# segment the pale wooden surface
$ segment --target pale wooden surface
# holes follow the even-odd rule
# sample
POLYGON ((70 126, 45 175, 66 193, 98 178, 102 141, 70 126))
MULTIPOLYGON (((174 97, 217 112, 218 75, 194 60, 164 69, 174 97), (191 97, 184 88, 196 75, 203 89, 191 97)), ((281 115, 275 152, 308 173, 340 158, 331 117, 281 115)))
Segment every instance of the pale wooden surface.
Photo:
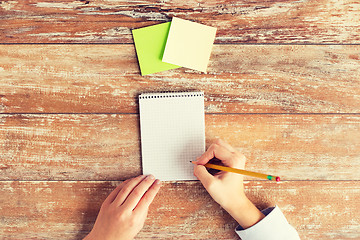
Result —
MULTIPOLYGON (((81 239, 91 228, 101 203, 118 182, 141 173, 138 105, 136 98, 139 93, 153 91, 201 90, 205 92, 206 130, 207 147, 216 137, 224 138, 247 156, 249 169, 277 174, 285 180, 279 184, 248 178, 245 184, 246 192, 261 210, 276 202, 303 239, 360 239, 360 204, 360 81, 360 4, 356 1, 192 1, 137 1, 103 0, 99 1, 51 0, 37 0, 21 1, 0 1, 0 239, 81 239), (140 76, 130 29, 168 21, 173 15, 217 27, 218 31, 207 74, 182 68, 144 77, 140 76)), ((238 239, 233 230, 236 224, 208 195, 198 182, 165 183, 152 206, 145 227, 136 239, 238 239)))
POLYGON ((134 45, 124 45, 3 45, 0 49, 1 78, 0 87, 2 94, 0 101, 0 111, 8 113, 50 113, 137 113, 136 97, 139 93, 147 91, 186 90, 196 89, 205 91, 206 112, 217 113, 360 113, 360 84, 358 80, 360 73, 360 45, 323 46, 325 45, 214 45, 207 75, 202 73, 183 68, 142 77, 139 72, 134 45))
MULTIPOLYGON (((0 135, 4 141, 0 148, 2 156, 0 178, 6 180, 123 180, 141 173, 139 122, 138 115, 132 114, 17 114, 12 115, 3 114, 0 119, 1 126, 0 135)), ((283 177, 283 180, 360 180, 360 171, 353 171, 360 168, 359 162, 360 154, 360 115, 295 115, 231 114, 227 115, 215 114, 207 114, 205 119, 206 127, 207 146, 216 138, 222 138, 230 142, 248 157, 248 168, 256 171, 273 172, 283 177)))
MULTIPOLYGON (((2 208, 0 210, 2 227, 0 232, 4 239, 78 239, 84 236, 90 230, 95 219, 99 208, 106 195, 116 186, 117 182, 102 181, 1 181, 0 199, 2 208)), ((360 209, 357 199, 360 193, 359 186, 350 181, 316 181, 310 184, 306 181, 287 181, 276 184, 264 181, 251 181, 244 184, 249 197, 261 208, 271 204, 273 198, 279 204, 289 221, 298 231, 302 239, 359 239, 357 216, 360 209), (333 209, 339 209, 335 214, 333 209)), ((233 230, 237 225, 226 212, 213 202, 201 185, 197 182, 165 183, 150 209, 146 225, 139 235, 137 239, 238 239, 233 230)))
POLYGON ((16 0, 1 0, 0 5, 0 29, 3 29, 3 33, 0 37, 0 42, 13 43, 74 43, 128 43, 133 41, 129 28, 137 28, 170 20, 173 16, 195 20, 218 28, 216 43, 349 43, 358 43, 360 39, 360 3, 355 0, 322 0, 294 1, 288 0, 268 1, 222 0, 198 1, 194 0, 186 1, 181 0, 167 1, 142 0, 138 1, 114 0, 101 0, 95 1, 89 0, 30 0, 26 1, 16 0))

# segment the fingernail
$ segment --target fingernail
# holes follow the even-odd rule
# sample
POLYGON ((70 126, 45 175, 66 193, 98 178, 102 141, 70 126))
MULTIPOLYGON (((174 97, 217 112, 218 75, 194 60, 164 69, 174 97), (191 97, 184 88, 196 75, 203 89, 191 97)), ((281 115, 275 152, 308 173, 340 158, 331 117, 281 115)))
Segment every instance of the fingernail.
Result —
POLYGON ((147 178, 153 180, 156 178, 152 175, 148 175, 147 178))
POLYGON ((155 184, 160 185, 161 183, 161 182, 158 178, 155 183, 155 184))

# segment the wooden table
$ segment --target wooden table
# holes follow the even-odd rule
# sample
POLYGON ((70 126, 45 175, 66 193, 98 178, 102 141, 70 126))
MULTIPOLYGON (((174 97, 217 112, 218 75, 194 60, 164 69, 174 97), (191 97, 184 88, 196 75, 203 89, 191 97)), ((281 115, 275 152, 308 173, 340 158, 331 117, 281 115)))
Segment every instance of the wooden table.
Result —
MULTIPOLYGON (((360 239, 360 114, 360 5, 358 1, 313 0, 301 1, 200 1, 44 0, 1 0, 0 8, 0 239, 82 239, 91 229, 101 204, 107 195, 120 181, 141 174, 139 122, 137 94, 148 91, 175 91, 200 90, 205 92, 207 146, 217 137, 225 139, 247 155, 247 169, 280 175, 284 181, 276 183, 246 178, 245 186, 248 196, 262 209, 274 203, 278 204, 303 239, 360 239), (156 24, 170 20, 173 15, 219 28, 207 74, 182 68, 142 77, 139 70, 130 29, 156 24)), ((145 226, 136 239, 238 239, 233 230, 237 224, 208 195, 199 182, 167 182, 152 205, 145 226)))

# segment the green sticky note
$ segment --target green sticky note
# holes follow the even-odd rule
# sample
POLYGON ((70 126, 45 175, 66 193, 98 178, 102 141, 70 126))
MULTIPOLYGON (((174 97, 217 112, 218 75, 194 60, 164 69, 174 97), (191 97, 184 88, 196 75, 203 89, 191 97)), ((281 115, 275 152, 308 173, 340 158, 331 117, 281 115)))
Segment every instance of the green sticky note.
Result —
POLYGON ((136 51, 141 71, 141 75, 145 75, 168 70, 173 69, 181 67, 179 66, 163 62, 162 63, 162 59, 170 27, 171 23, 172 22, 164 23, 142 28, 132 30, 136 51))

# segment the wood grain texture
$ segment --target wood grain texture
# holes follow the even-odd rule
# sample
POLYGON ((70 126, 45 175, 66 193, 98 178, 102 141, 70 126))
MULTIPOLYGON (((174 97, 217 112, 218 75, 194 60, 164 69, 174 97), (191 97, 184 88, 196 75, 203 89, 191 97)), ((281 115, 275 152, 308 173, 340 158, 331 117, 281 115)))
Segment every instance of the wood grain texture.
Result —
MULTIPOLYGON (((87 234, 91 229, 102 202, 118 182, 33 182, 1 181, 0 186, 0 222, 2 226, 0 234, 4 239, 79 239, 87 234)), ((245 189, 249 197, 262 209, 275 203, 282 209, 288 220, 297 230, 302 240, 313 239, 358 239, 360 235, 358 228, 360 221, 359 212, 360 206, 357 202, 360 196, 360 186, 359 181, 317 181, 310 184, 306 181, 294 181, 277 183, 260 181, 245 182, 245 189)), ((210 198, 199 182, 187 182, 165 183, 151 206, 145 226, 136 239, 238 239, 234 232, 237 223, 210 198)))
POLYGON ((0 42, 6 43, 132 43, 131 29, 155 24, 168 21, 174 16, 198 22, 218 28, 216 42, 223 43, 360 43, 360 5, 359 1, 346 0, 342 1, 328 0, 292 1, 288 0, 268 1, 238 1, 234 0, 214 1, 145 1, 103 0, 99 1, 71 0, 30 0, 26 1, 14 0, 1 0, 0 5, 0 42))
POLYGON ((162 91, 200 90, 205 92, 205 107, 207 113, 360 113, 360 46, 290 46, 268 45, 264 46, 250 45, 215 45, 213 51, 207 74, 201 73, 183 68, 151 75, 144 77, 140 76, 135 51, 132 45, 2 45, 0 51, 0 112, 5 113, 137 113, 137 95, 142 92, 162 91))
MULTIPOLYGON (((138 115, 100 114, 81 115, 53 114, 30 115, 0 115, 0 179, 5 180, 123 180, 141 173, 139 123, 138 115)), ((247 168, 252 170, 280 176, 284 179, 293 180, 360 180, 360 115, 247 115, 229 114, 227 115, 205 115, 207 146, 217 138, 223 138, 243 152, 248 159, 247 168)))
MULTIPOLYGON (((250 199, 261 209, 277 203, 303 240, 359 239, 360 211, 360 95, 360 2, 351 0, 263 1, 228 0, 192 1, 59 0, 0 0, 0 238, 9 240, 28 239, 81 239, 91 230, 102 201, 120 181, 141 174, 139 123, 137 96, 141 92, 201 90, 205 92, 206 142, 207 147, 216 138, 224 138, 247 156, 247 169, 281 176, 284 181, 277 183, 246 178, 245 189, 250 199), (217 27, 217 34, 207 74, 183 68, 141 77, 133 44, 131 29, 169 21, 174 16, 217 27), (119 43, 107 45, 93 43, 119 43)), ((151 207, 145 227, 135 239, 239 239, 234 232, 237 223, 211 199, 199 182, 166 182, 151 207)))

